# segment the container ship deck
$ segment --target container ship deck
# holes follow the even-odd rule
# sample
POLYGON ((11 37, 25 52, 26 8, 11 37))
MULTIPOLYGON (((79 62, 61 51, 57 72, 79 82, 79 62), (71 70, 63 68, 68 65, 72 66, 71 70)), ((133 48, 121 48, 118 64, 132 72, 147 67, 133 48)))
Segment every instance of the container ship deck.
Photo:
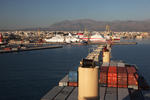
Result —
MULTIPOLYGON (((144 78, 144 77, 139 74, 138 69, 135 65, 124 63, 121 61, 114 61, 110 60, 108 64, 106 61, 106 63, 100 59, 103 55, 103 59, 105 59, 104 56, 105 56, 104 51, 106 51, 106 46, 104 45, 100 45, 102 46, 98 46, 93 52, 89 53, 87 57, 80 62, 80 64, 79 68, 85 68, 82 66, 96 66, 98 69, 98 82, 97 97, 95 98, 90 98, 80 99, 83 100, 150 100, 150 89, 148 84, 144 78)), ((41 100, 79 100, 79 91, 81 94, 81 92, 79 88, 81 88, 81 82, 79 81, 83 81, 80 78, 80 71, 69 71, 69 73, 59 82, 58 86, 56 86, 49 91, 46 95, 41 98, 41 100)), ((90 84, 90 81, 89 83, 85 83, 85 85, 88 84, 90 84)), ((90 87, 86 87, 84 88, 88 88, 90 87)))

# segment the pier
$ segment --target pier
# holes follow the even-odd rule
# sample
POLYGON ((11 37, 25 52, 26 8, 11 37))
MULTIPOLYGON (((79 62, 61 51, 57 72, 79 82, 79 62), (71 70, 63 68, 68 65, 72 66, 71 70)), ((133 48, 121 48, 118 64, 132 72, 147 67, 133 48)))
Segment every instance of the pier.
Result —
MULTIPOLYGON (((112 45, 136 45, 138 43, 136 42, 111 42, 112 45)), ((108 43, 102 43, 104 42, 98 43, 90 42, 87 44, 96 45, 106 45, 108 43)))
MULTIPOLYGON (((72 43, 58 42, 46 42, 42 43, 22 43, 20 44, 29 45, 42 45, 51 44, 64 45, 69 44, 76 45, 85 44, 85 43, 76 42, 72 43)), ((135 45, 138 43, 136 42, 125 42, 119 41, 121 42, 110 42, 114 45, 135 45)), ((108 43, 106 42, 89 42, 86 44, 90 45, 105 45, 108 43)))
POLYGON ((37 47, 23 48, 18 48, 20 49, 17 48, 13 50, 0 50, 0 53, 7 53, 16 52, 29 51, 36 50, 49 49, 62 48, 64 46, 46 46, 42 47, 37 47))

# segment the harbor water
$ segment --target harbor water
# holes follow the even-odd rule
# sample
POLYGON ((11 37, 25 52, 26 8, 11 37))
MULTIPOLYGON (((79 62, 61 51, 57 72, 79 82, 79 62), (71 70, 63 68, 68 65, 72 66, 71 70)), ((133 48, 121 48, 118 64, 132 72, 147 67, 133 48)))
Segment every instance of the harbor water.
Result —
POLYGON ((150 57, 150 40, 145 40, 141 41, 137 41, 138 44, 136 45, 119 45, 113 46, 112 51, 112 55, 111 55, 113 60, 121 60, 127 63, 134 64, 136 64, 138 68, 139 73, 143 75, 146 79, 149 84, 150 84, 150 59, 149 61, 150 57))
MULTIPOLYGON (((79 64, 79 61, 86 56, 87 56, 91 49, 92 48, 96 46, 64 46, 64 48, 54 49, 41 50, 33 51, 29 51, 16 53, 12 53, 0 54, 0 100, 40 100, 40 98, 46 94, 50 89, 57 85, 58 85, 59 80, 60 80, 71 70, 76 70, 79 64)), ((149 62, 150 56, 150 39, 149 41, 139 42, 139 44, 137 45, 119 45, 113 46, 112 51, 112 59, 117 60, 122 60, 128 63, 135 64, 137 65, 141 74, 146 78, 150 85, 150 78, 149 80, 150 75, 149 70, 150 72, 150 60, 149 62)))
POLYGON ((15 53, 10 53, 0 54, 0 100, 38 100, 48 92, 54 86, 58 85, 59 81, 62 78, 71 70, 76 70, 79 64, 79 61, 84 57, 90 52, 92 46, 72 46, 68 45, 70 46, 64 46, 63 48, 53 49, 40 50, 34 51, 30 51, 15 53))

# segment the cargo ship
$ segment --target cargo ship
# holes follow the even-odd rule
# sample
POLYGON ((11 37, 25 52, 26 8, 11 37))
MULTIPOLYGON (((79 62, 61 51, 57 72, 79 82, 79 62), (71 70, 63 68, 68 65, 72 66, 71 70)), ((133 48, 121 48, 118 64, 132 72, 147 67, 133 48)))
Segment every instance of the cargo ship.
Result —
POLYGON ((69 73, 59 82, 58 86, 56 86, 45 95, 45 96, 40 99, 42 100, 150 100, 150 89, 148 84, 144 78, 144 77, 139 74, 138 69, 136 65, 124 63, 123 61, 116 61, 110 60, 110 50, 111 50, 109 45, 105 46, 100 46, 92 52, 84 59, 81 60, 78 69, 78 71, 69 71, 69 73))

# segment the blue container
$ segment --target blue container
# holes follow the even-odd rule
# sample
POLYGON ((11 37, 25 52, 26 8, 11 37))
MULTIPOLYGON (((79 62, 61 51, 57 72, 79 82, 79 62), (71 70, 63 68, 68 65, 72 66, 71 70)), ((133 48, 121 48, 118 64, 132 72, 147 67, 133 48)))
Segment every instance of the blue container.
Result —
POLYGON ((77 73, 78 75, 77 71, 69 71, 69 76, 68 74, 69 82, 77 82, 78 81, 78 77, 77 73))

